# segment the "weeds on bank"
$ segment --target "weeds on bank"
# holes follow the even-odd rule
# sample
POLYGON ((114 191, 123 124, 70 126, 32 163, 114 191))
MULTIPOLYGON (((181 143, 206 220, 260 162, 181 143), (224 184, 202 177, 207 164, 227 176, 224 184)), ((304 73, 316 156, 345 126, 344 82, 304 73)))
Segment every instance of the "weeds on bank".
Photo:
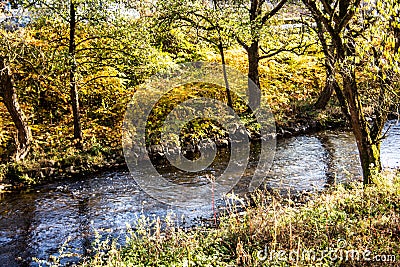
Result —
POLYGON ((64 147, 62 153, 45 155, 45 154, 37 155, 37 152, 33 153, 34 155, 23 161, 19 162, 8 162, 0 163, 0 183, 10 183, 16 185, 33 185, 56 178, 68 177, 74 175, 89 173, 96 171, 107 165, 113 165, 123 162, 122 151, 121 147, 106 147, 100 144, 96 139, 93 138, 86 142, 83 150, 77 150, 74 146, 64 147))
POLYGON ((237 212, 237 206, 233 205, 228 208, 229 213, 221 218, 217 229, 195 228, 186 231, 167 220, 166 227, 162 230, 160 220, 151 221, 143 219, 138 225, 137 230, 128 232, 126 246, 118 249, 114 242, 99 247, 99 241, 95 246, 95 255, 84 261, 81 266, 288 266, 364 266, 377 259, 375 255, 385 255, 386 265, 399 263, 400 255, 400 174, 389 173, 375 176, 375 184, 364 188, 359 182, 349 185, 339 185, 320 194, 306 197, 310 199, 303 203, 295 202, 291 199, 265 192, 256 192, 251 197, 252 207, 246 208, 244 212, 237 212), (365 251, 369 251, 368 259, 363 258, 365 251))

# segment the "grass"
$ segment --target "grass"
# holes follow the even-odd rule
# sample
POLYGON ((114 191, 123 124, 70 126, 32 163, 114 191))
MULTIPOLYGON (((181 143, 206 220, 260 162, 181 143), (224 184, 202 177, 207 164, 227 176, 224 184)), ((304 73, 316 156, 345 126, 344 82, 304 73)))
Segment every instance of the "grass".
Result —
POLYGON ((384 267, 400 263, 400 174, 390 173, 376 175, 374 179, 375 184, 364 188, 360 183, 333 187, 322 193, 309 196, 302 196, 303 200, 295 202, 290 198, 259 191, 251 195, 253 206, 245 208, 244 212, 237 212, 237 206, 230 206, 227 214, 221 218, 218 228, 195 228, 188 230, 177 227, 167 219, 166 228, 161 228, 160 219, 151 222, 143 217, 136 230, 129 231, 126 247, 118 248, 115 242, 95 242, 93 256, 81 263, 81 266, 363 266, 382 263, 384 267))

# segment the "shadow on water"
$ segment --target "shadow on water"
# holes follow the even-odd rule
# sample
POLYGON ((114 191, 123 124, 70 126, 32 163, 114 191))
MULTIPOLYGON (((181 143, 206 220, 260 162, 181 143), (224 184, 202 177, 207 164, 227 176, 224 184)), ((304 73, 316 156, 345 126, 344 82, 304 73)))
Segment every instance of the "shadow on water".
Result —
POLYGON ((29 253, 27 253, 31 245, 29 235, 32 230, 32 226, 36 212, 35 205, 31 204, 37 200, 35 194, 23 195, 23 202, 30 203, 30 205, 21 204, 20 195, 7 197, 5 195, 6 201, 1 201, 0 224, 1 222, 0 231, 0 266, 12 266, 16 265, 17 261, 25 258, 29 258, 29 253))
MULTIPOLYGON (((1 197, 0 204, 0 266, 38 266, 31 258, 35 257, 42 260, 48 260, 51 255, 55 256, 59 255, 59 249, 64 246, 66 251, 78 255, 87 255, 96 231, 102 236, 110 235, 119 238, 122 244, 129 224, 133 226, 140 216, 145 215, 153 219, 163 217, 172 212, 176 215, 172 218, 185 228, 201 222, 200 217, 209 218, 211 213, 211 206, 187 210, 174 208, 156 201, 139 189, 133 178, 135 173, 131 175, 127 172, 113 172, 83 180, 59 182, 16 194, 6 194, 1 197)), ((274 162, 264 182, 268 187, 296 191, 307 191, 320 190, 329 185, 357 180, 361 179, 361 172, 355 140, 351 133, 339 131, 326 131, 315 134, 300 136, 279 140, 274 162)), ((394 168, 400 167, 400 125, 395 125, 390 129, 388 138, 382 142, 382 162, 385 167, 394 168)), ((229 156, 224 157, 222 153, 218 161, 209 169, 217 174, 219 166, 225 166, 229 156)), ((246 174, 251 175, 257 166, 257 154, 248 164, 246 174)), ((187 182, 187 177, 179 177, 179 171, 167 174, 174 178, 187 182)), ((248 183, 244 177, 234 190, 238 191, 248 183)), ((71 257, 64 260, 61 264, 77 261, 79 257, 71 257)), ((204 177, 195 177, 200 182, 204 181, 204 177)))

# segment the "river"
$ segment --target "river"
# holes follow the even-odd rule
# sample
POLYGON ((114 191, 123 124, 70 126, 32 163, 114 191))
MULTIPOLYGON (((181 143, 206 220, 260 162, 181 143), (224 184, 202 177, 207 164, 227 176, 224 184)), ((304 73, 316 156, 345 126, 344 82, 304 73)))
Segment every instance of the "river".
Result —
MULTIPOLYGON (((201 217, 207 218, 211 217, 211 206, 194 209, 177 209, 156 201, 139 189, 131 175, 125 171, 109 172, 79 180, 62 181, 38 187, 22 192, 2 195, 0 201, 0 266, 38 266, 33 257, 47 261, 51 255, 57 256, 63 244, 66 251, 83 255, 91 245, 95 230, 103 236, 108 235, 122 239, 128 225, 134 225, 138 218, 144 215, 150 218, 163 217, 170 213, 183 227, 201 223, 201 217)), ((349 132, 328 130, 319 133, 288 138, 278 141, 274 162, 264 183, 269 187, 285 190, 302 191, 322 190, 332 184, 349 182, 361 179, 361 169, 359 165, 358 154, 353 135, 349 132)), ((383 140, 381 160, 385 168, 400 168, 400 124, 390 127, 387 138, 383 140)), ((66 265, 79 259, 77 257, 64 259, 61 263, 66 265)))

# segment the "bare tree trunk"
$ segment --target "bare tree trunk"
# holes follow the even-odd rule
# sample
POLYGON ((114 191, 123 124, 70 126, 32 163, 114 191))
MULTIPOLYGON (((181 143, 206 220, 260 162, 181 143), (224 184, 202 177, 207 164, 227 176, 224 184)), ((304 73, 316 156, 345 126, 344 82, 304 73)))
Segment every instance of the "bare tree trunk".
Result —
POLYGON ((249 102, 250 106, 254 108, 259 108, 261 99, 260 101, 261 96, 259 74, 259 42, 254 40, 250 47, 249 45, 247 52, 248 56, 248 67, 249 65, 248 74, 249 81, 248 88, 249 102))
POLYGON ((400 43, 400 28, 395 27, 397 28, 394 29, 395 45, 394 52, 397 53, 399 53, 400 43))
POLYGON ((0 80, 0 85, 1 87, 0 94, 3 98, 3 101, 16 127, 17 135, 15 139, 16 147, 15 156, 15 160, 18 161, 23 160, 28 154, 30 149, 31 139, 31 131, 28 125, 26 117, 21 109, 19 104, 12 73, 9 68, 6 64, 4 58, 0 58, 0 65, 1 69, 0 80))
POLYGON ((348 122, 351 122, 351 119, 347 104, 346 99, 338 83, 335 78, 333 83, 333 87, 337 98, 339 102, 342 112, 346 118, 348 122))
POLYGON ((318 38, 320 42, 325 56, 326 80, 326 84, 324 89, 314 106, 318 109, 324 109, 329 101, 334 91, 338 100, 343 114, 347 120, 347 121, 351 122, 351 118, 348 110, 348 106, 346 100, 340 87, 336 79, 334 65, 335 67, 335 59, 334 54, 335 50, 335 46, 328 45, 328 41, 325 36, 325 33, 330 33, 327 32, 325 27, 318 16, 314 12, 313 15, 315 22, 316 20, 318 38))
POLYGON ((339 87, 335 78, 333 69, 334 63, 332 57, 333 52, 331 47, 329 47, 326 39, 324 35, 325 29, 323 25, 314 15, 315 20, 317 25, 317 34, 323 50, 325 57, 326 79, 326 83, 324 89, 315 104, 316 109, 324 109, 328 103, 331 97, 334 90, 337 92, 335 87, 339 87))
POLYGON ((326 83, 324 88, 315 104, 315 108, 320 109, 325 109, 331 97, 334 90, 333 83, 334 82, 336 82, 331 78, 333 77, 328 77, 328 75, 327 73, 326 83))
MULTIPOLYGON (((332 71, 327 70, 327 75, 326 84, 320 96, 315 104, 315 108, 320 109, 324 109, 329 101, 331 97, 334 91, 339 102, 342 112, 347 120, 350 122, 351 118, 348 110, 346 100, 340 87, 332 71)), ((329 68, 328 66, 327 64, 327 68, 329 68)))
POLYGON ((317 27, 317 32, 318 38, 321 44, 325 57, 326 79, 326 84, 324 89, 316 103, 315 106, 318 109, 324 109, 329 101, 332 95, 333 91, 335 91, 336 96, 340 104, 342 112, 350 123, 350 117, 345 97, 344 97, 341 89, 335 77, 335 73, 334 68, 335 64, 334 53, 334 46, 329 46, 328 41, 325 36, 326 30, 323 24, 318 17, 313 13, 314 20, 316 21, 317 27))
POLYGON ((344 85, 343 92, 348 104, 351 120, 352 129, 356 139, 358 149, 363 172, 363 183, 368 184, 372 183, 372 171, 381 171, 382 168, 380 158, 380 141, 376 140, 372 140, 368 124, 365 120, 365 117, 362 111, 362 105, 357 90, 357 85, 354 77, 347 73, 349 72, 345 70, 342 74, 344 85))
POLYGON ((71 0, 70 5, 70 34, 69 45, 70 67, 70 87, 71 103, 73 112, 74 128, 74 139, 77 140, 77 147, 80 148, 82 147, 82 138, 83 140, 82 132, 81 119, 79 99, 79 95, 77 87, 76 78, 76 69, 77 69, 75 56, 76 52, 75 34, 76 28, 76 12, 74 2, 73 4, 71 0))
POLYGON ((230 108, 233 109, 233 105, 231 96, 230 92, 230 88, 228 79, 226 69, 226 64, 225 60, 224 49, 221 43, 220 43, 218 47, 219 47, 219 50, 221 58, 223 69, 224 80, 226 89, 227 99, 227 103, 230 108))

